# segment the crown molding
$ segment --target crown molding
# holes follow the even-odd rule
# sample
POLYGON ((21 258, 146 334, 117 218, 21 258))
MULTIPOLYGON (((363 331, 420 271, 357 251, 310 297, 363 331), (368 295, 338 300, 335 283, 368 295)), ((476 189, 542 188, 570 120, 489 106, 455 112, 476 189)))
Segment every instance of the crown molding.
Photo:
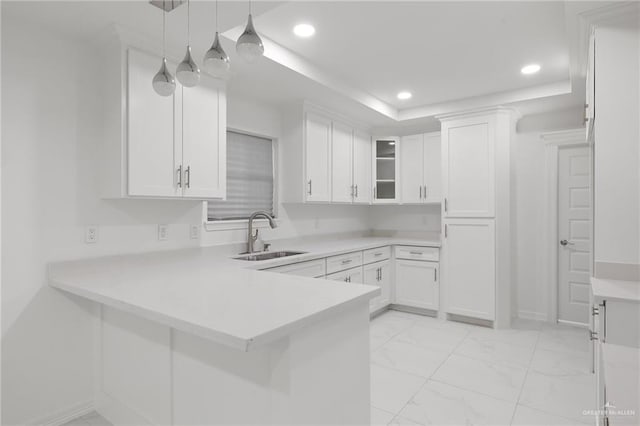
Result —
POLYGON ((482 116, 493 114, 505 114, 510 116, 515 122, 522 117, 521 113, 517 109, 509 107, 498 106, 496 107, 490 107, 473 109, 435 116, 440 122, 444 122, 461 118, 466 118, 482 116))

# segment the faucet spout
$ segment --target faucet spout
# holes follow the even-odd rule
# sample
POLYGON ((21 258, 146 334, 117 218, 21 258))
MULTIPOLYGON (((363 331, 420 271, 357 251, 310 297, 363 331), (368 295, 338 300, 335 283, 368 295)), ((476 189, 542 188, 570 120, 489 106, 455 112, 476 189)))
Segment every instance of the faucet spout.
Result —
POLYGON ((260 210, 262 211, 257 211, 251 214, 248 221, 248 229, 247 252, 252 254, 254 251, 254 243, 257 237, 253 235, 253 222, 255 218, 259 217, 263 217, 267 219, 271 228, 276 228, 277 226, 275 219, 269 212, 260 210))

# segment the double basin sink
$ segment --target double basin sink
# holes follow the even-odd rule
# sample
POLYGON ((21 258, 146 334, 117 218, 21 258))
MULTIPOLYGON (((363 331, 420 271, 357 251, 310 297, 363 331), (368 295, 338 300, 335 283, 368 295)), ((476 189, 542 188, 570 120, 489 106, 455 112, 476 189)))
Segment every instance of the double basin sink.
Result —
POLYGON ((267 260, 285 257, 308 253, 307 252, 295 251, 276 251, 274 252, 265 252, 250 254, 243 254, 240 256, 233 258, 239 260, 252 261, 256 261, 267 260))

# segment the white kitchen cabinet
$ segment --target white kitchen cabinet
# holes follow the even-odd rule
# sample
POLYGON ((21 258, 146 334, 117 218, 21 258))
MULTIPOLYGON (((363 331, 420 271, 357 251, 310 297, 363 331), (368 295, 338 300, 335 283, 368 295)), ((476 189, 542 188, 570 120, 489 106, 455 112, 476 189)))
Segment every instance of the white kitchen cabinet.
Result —
POLYGON ((401 305, 432 310, 437 311, 439 307, 438 263, 434 262, 400 259, 396 259, 395 268, 395 303, 401 305))
POLYGON ((419 204, 440 202, 441 194, 441 140, 440 133, 428 133, 401 137, 400 143, 400 174, 401 200, 403 204, 419 204))
POLYGON ((182 163, 181 134, 180 121, 173 118, 180 112, 182 103, 181 90, 177 90, 173 96, 161 97, 153 89, 148 77, 156 72, 160 62, 158 58, 129 48, 127 73, 128 81, 127 93, 128 109, 128 142, 127 146, 128 162, 128 196, 180 197, 183 191, 177 184, 179 177, 175 172, 182 163))
POLYGON ((316 278, 324 277, 326 273, 326 260, 324 259, 319 259, 302 262, 298 262, 294 263, 271 268, 265 269, 267 271, 287 274, 292 275, 316 278))
POLYGON ((311 202, 327 202, 331 201, 331 164, 332 156, 331 151, 332 125, 331 120, 313 113, 307 113, 305 122, 306 174, 306 201, 311 202))
POLYGON ((495 228, 493 219, 444 219, 444 237, 442 241, 442 249, 441 265, 445 306, 445 312, 452 314, 493 321, 495 320, 496 274, 495 259, 495 228))
POLYGON ((354 193, 353 202, 359 204, 370 204, 372 200, 372 191, 371 158, 372 154, 371 151, 372 147, 371 140, 371 136, 355 129, 353 141, 353 177, 354 193))
POLYGON ((326 278, 330 280, 339 281, 343 281, 349 283, 354 283, 363 284, 363 276, 362 267, 360 266, 335 273, 326 275, 326 278))
POLYGON ((442 139, 443 195, 444 199, 443 212, 444 217, 452 218, 467 217, 495 217, 495 155, 494 151, 495 123, 491 116, 480 116, 456 120, 452 122, 446 121, 442 123, 442 139))
POLYGON ((105 113, 105 136, 101 154, 101 172, 102 194, 104 198, 125 198, 134 197, 206 199, 224 199, 226 195, 226 98, 223 83, 207 76, 202 76, 201 84, 193 88, 184 88, 178 84, 173 96, 163 97, 155 93, 150 82, 161 62, 161 58, 123 45, 118 42, 105 50, 105 56, 113 59, 105 69, 104 84, 106 88, 104 101, 108 107, 105 113))
POLYGON ((353 128, 338 122, 332 122, 332 164, 331 168, 332 172, 332 201, 342 203, 352 203, 355 193, 353 179, 353 128))
POLYGON ((399 137, 384 137, 374 139, 373 144, 373 153, 372 172, 374 180, 373 197, 373 203, 380 204, 393 204, 398 202, 400 195, 398 189, 398 184, 400 176, 399 167, 398 145, 399 137))
POLYGON ((380 287, 381 294, 370 301, 370 312, 374 312, 387 306, 391 303, 392 286, 391 273, 391 265, 390 260, 381 261, 363 266, 363 283, 369 285, 380 287))

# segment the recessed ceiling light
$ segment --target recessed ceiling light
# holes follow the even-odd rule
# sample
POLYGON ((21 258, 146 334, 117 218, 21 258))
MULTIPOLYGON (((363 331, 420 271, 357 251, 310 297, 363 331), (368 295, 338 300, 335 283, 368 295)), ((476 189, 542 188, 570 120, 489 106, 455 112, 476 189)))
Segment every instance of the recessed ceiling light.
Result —
POLYGON ((540 65, 536 64, 530 64, 525 66, 521 69, 521 73, 526 75, 533 74, 539 72, 541 68, 540 65))
POLYGON ((315 28, 311 25, 309 24, 303 23, 295 26, 293 30, 295 35, 305 38, 313 36, 315 33, 315 28))
POLYGON ((412 96, 412 94, 410 92, 406 91, 402 91, 397 94, 397 98, 401 100, 406 100, 411 98, 412 96))

